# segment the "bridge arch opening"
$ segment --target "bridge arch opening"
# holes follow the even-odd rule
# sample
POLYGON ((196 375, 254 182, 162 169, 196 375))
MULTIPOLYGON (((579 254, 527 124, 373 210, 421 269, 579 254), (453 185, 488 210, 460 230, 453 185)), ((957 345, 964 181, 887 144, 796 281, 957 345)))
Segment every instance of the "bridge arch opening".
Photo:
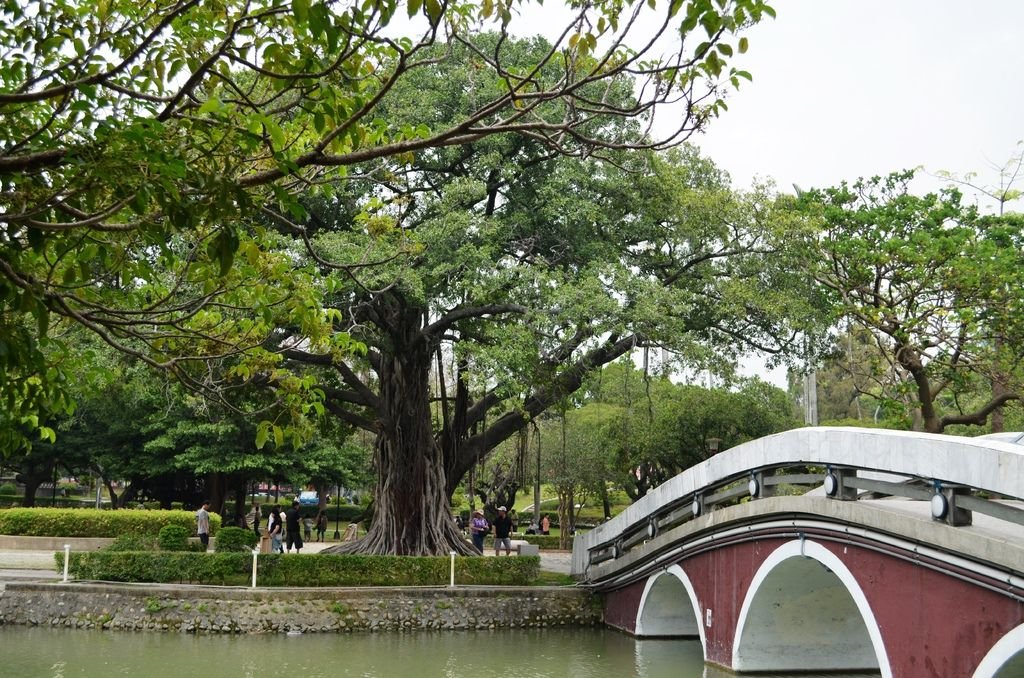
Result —
POLYGON ((634 635, 641 638, 674 637, 700 638, 702 649, 705 645, 704 630, 700 622, 700 607, 692 584, 685 572, 679 565, 672 565, 664 571, 653 575, 648 578, 638 609, 634 635))
POLYGON ((1024 623, 1009 631, 990 650, 980 664, 973 675, 974 678, 1012 678, 1024 675, 1024 623))
POLYGON ((811 541, 795 540, 779 547, 764 561, 752 580, 741 609, 733 644, 732 668, 736 671, 776 671, 780 672, 877 670, 885 678, 892 676, 882 638, 870 607, 857 581, 840 559, 822 545, 811 541))

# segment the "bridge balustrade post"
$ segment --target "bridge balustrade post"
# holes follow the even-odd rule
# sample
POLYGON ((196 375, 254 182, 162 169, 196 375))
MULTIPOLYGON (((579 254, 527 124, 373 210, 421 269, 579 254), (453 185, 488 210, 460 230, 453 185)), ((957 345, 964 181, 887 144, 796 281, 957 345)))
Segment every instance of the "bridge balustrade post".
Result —
POLYGON ((970 489, 962 486, 945 486, 937 484, 935 493, 945 499, 945 511, 938 511, 942 503, 933 501, 932 506, 932 516, 934 520, 945 523, 951 526, 970 526, 973 522, 973 512, 957 505, 957 496, 970 494, 970 489))
POLYGON ((769 497, 775 494, 775 485, 766 485, 765 480, 765 473, 761 471, 751 473, 748 490, 751 497, 755 499, 769 497))
POLYGON ((852 486, 845 482, 846 478, 857 477, 857 469, 847 469, 832 467, 827 468, 825 483, 826 494, 831 498, 843 501, 855 501, 857 498, 857 488, 852 486))

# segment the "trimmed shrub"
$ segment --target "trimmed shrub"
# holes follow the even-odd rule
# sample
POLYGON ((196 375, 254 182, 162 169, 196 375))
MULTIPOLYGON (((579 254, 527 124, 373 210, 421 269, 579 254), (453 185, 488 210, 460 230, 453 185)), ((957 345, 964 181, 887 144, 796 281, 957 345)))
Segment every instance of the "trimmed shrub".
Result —
POLYGON ((112 544, 107 545, 103 550, 120 552, 129 551, 155 551, 158 546, 157 540, 150 535, 124 534, 117 537, 112 544))
POLYGON ((190 531, 180 525, 166 525, 160 529, 158 536, 158 543, 161 550, 168 551, 185 551, 189 550, 189 541, 190 531))
MULTIPOLYGON (((192 535, 195 528, 194 513, 187 511, 107 510, 99 509, 14 508, 0 511, 0 534, 16 536, 99 537, 117 537, 124 534, 156 535, 164 525, 181 525, 192 535)), ((220 528, 221 520, 218 514, 210 514, 211 536, 220 528)))
MULTIPOLYGON (((258 584, 262 586, 442 586, 448 584, 450 561, 448 557, 370 556, 318 554, 301 555, 261 554, 258 558, 258 584)), ((247 585, 251 580, 252 555, 242 553, 141 552, 72 552, 68 571, 77 579, 126 582, 175 583, 230 585, 247 585)), ((461 557, 456 559, 456 581, 463 585, 529 585, 539 577, 540 559, 535 556, 512 558, 461 557)), ((57 571, 63 571, 64 553, 59 551, 55 556, 57 571)))
POLYGON ((252 548, 257 544, 258 538, 254 531, 247 529, 236 527, 224 527, 218 533, 215 542, 215 551, 219 553, 222 552, 251 552, 252 548))
MULTIPOLYGON (((549 535, 525 535, 521 533, 517 533, 512 535, 511 539, 525 541, 528 543, 537 545, 542 550, 558 550, 560 547, 559 536, 549 535)), ((485 539, 485 549, 493 549, 493 543, 494 539, 492 535, 488 535, 485 539)), ((573 538, 569 537, 568 548, 571 549, 573 544, 573 538)))
POLYGON ((8 482, 4 482, 6 483, 0 484, 0 494, 5 495, 17 495, 17 488, 15 484, 8 482))

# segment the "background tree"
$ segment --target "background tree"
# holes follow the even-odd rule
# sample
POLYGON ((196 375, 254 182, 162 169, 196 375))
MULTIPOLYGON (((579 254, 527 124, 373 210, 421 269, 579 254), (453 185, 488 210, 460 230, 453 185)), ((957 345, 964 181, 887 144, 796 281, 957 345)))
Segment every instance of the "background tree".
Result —
POLYGON ((608 405, 595 429, 599 431, 617 483, 634 502, 653 488, 714 453, 756 438, 797 427, 800 423, 793 415, 792 403, 784 391, 756 379, 740 381, 732 387, 706 388, 694 385, 673 383, 666 377, 648 376, 629 362, 622 362, 605 368, 599 378, 590 379, 589 395, 608 405))
MULTIPOLYGON (((962 176, 945 171, 939 172, 938 176, 955 185, 969 189, 995 202, 995 213, 1002 218, 1007 210, 1007 205, 1020 199, 1023 194, 1019 184, 1024 170, 1024 141, 1018 141, 1015 151, 1003 165, 989 163, 989 170, 996 172, 996 181, 992 184, 983 183, 978 174, 972 172, 962 176)), ((1012 389, 1009 376, 996 371, 992 374, 991 387, 993 398, 998 398, 1012 389)), ((991 431, 996 432, 1004 431, 1004 408, 998 405, 991 413, 991 431)), ((997 335, 993 340, 998 351, 1007 339, 997 335)))
MULTIPOLYGON (((212 510, 229 518, 244 511, 248 488, 255 481, 277 477, 296 484, 328 485, 338 481, 357 486, 365 482, 368 463, 365 449, 349 441, 351 430, 338 426, 336 421, 325 419, 317 437, 296 450, 290 445, 256 445, 257 424, 197 397, 144 364, 134 363, 102 346, 89 346, 88 335, 82 342, 89 361, 96 367, 91 380, 85 379, 75 387, 76 412, 52 422, 60 434, 55 443, 39 443, 23 459, 55 458, 70 471, 94 473, 106 485, 113 508, 144 500, 158 501, 167 509, 174 501, 196 506, 203 498, 211 500, 212 510), (118 492, 113 483, 123 481, 118 492)), ((26 487, 26 502, 31 494, 26 487)))
MULTIPOLYGON (((912 425, 907 413, 914 408, 910 397, 899 386, 900 376, 878 351, 872 333, 860 326, 851 324, 848 330, 837 334, 830 350, 823 352, 816 370, 818 421, 823 425, 884 426, 890 428, 906 429, 912 425), (898 394, 901 400, 890 402, 893 394, 898 394)), ((791 369, 788 374, 788 391, 802 417, 804 405, 803 375, 791 369)))
POLYGON ((846 319, 870 332, 877 350, 889 368, 875 374, 893 374, 896 378, 880 396, 895 404, 906 394, 913 404, 918 428, 938 433, 955 424, 983 425, 997 407, 1020 399, 1022 309, 1022 219, 1018 216, 980 217, 974 208, 962 205, 959 193, 951 189, 921 197, 909 193, 910 171, 804 194, 800 204, 819 231, 805 243, 806 266, 815 282, 831 295, 837 319, 846 319), (1000 374, 1009 387, 979 403, 969 403, 963 396, 976 390, 972 383, 977 377, 990 381, 1000 374))

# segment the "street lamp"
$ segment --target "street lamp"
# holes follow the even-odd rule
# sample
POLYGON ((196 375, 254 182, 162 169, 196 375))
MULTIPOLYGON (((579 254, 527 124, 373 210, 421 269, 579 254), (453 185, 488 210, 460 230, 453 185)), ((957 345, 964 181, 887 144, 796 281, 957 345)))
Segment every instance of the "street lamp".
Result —
POLYGON ((336 528, 334 534, 334 539, 339 540, 341 536, 339 528, 340 524, 340 485, 336 485, 336 528))
POLYGON ((718 453, 721 445, 722 439, 717 437, 710 437, 705 440, 706 445, 706 449, 709 456, 713 456, 718 453))

